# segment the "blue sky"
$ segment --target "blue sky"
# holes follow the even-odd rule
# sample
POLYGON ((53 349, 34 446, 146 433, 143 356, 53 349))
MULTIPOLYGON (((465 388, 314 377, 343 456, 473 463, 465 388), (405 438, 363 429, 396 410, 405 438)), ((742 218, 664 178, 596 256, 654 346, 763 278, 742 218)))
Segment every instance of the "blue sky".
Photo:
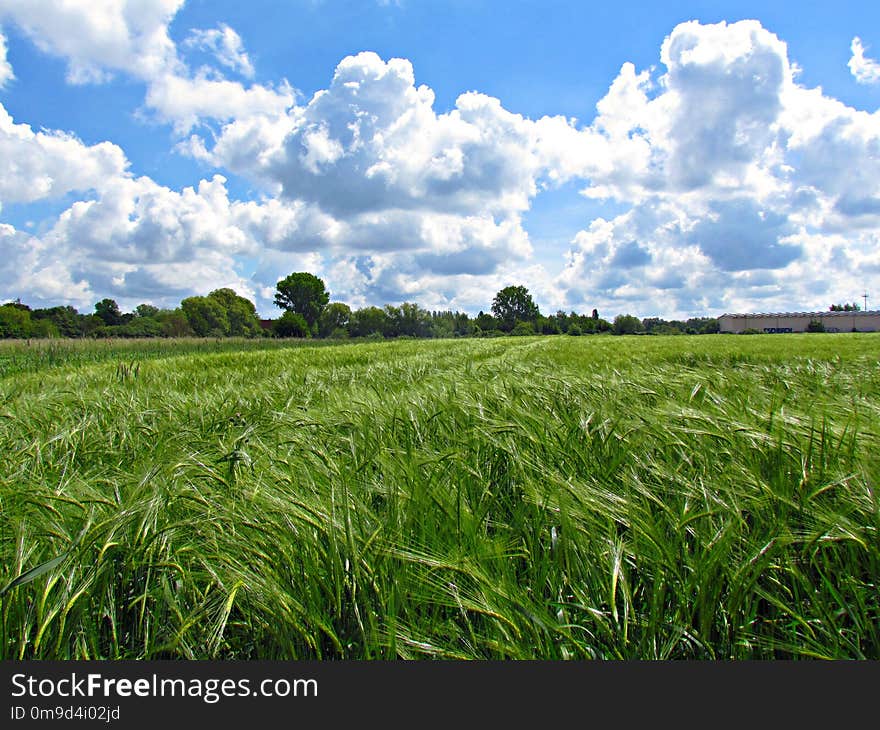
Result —
POLYGON ((173 307, 184 297, 228 285, 256 302, 263 316, 274 316, 274 282, 292 271, 309 270, 325 278, 333 299, 357 306, 415 301, 431 309, 487 310, 495 291, 508 284, 526 284, 545 313, 558 309, 673 317, 740 311, 823 309, 880 288, 880 9, 871 3, 758 3, 392 2, 165 0, 0 0, 0 300, 19 298, 35 307, 66 302, 86 311, 107 295, 128 309, 143 301, 173 307))

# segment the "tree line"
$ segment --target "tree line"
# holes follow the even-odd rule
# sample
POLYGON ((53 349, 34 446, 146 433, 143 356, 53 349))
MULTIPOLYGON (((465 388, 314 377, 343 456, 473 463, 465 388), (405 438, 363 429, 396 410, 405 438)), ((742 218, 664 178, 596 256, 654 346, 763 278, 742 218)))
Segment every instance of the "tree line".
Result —
POLYGON ((588 335, 597 334, 701 334, 718 332, 718 321, 712 317, 683 320, 643 319, 628 314, 618 315, 610 322, 600 317, 596 308, 589 315, 562 311, 543 316, 526 286, 507 286, 494 295, 489 312, 480 311, 475 317, 459 311, 429 311, 410 301, 399 305, 369 306, 354 310, 343 302, 332 302, 322 279, 308 272, 295 272, 276 283, 275 304, 283 311, 276 320, 260 320, 253 302, 228 288, 217 289, 206 295, 184 298, 176 309, 162 309, 146 303, 138 305, 132 312, 123 313, 114 299, 105 298, 95 304, 93 313, 80 313, 72 305, 33 309, 19 300, 0 305, 0 338, 47 338, 241 337, 350 338, 441 338, 547 334, 588 335))

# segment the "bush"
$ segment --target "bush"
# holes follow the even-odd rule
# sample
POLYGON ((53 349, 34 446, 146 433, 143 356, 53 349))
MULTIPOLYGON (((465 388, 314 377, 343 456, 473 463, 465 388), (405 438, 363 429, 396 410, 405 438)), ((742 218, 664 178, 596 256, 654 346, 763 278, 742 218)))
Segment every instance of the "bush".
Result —
POLYGON ((519 321, 513 328, 510 334, 513 336, 527 336, 536 334, 533 324, 527 321, 519 321))
POLYGON ((644 327, 641 321, 636 316, 628 315, 619 315, 614 319, 613 328, 614 334, 619 335, 636 334, 644 331, 644 327))
POLYGON ((308 324, 305 319, 301 314, 291 311, 286 311, 282 316, 273 323, 273 328, 277 337, 287 337, 310 338, 311 332, 308 324))
POLYGON ((573 336, 582 336, 583 332, 580 326, 576 324, 571 324, 568 329, 567 334, 573 336))

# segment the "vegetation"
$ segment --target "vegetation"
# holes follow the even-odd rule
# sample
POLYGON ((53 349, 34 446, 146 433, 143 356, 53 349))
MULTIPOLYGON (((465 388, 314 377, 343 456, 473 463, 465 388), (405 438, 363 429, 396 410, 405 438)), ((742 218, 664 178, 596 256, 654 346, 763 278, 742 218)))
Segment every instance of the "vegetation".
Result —
POLYGON ((74 353, 51 367, 13 370, 0 380, 0 659, 195 658, 247 659, 376 658, 880 658, 880 500, 880 341, 872 334, 820 334, 810 337, 532 337, 317 345, 261 340, 58 343, 46 346, 74 353))
POLYGON ((275 304, 286 311, 298 314, 304 319, 310 329, 315 327, 320 316, 329 301, 329 295, 326 290, 323 280, 308 272, 296 272, 278 282, 276 287, 275 304))
POLYGON ((639 334, 644 332, 644 327, 641 321, 636 317, 632 315, 619 315, 614 318, 613 329, 614 333, 618 335, 633 334, 639 334))
POLYGON ((847 303, 841 304, 833 304, 829 307, 829 311, 836 312, 841 312, 860 311, 861 307, 855 303, 847 303))
MULTIPOLYGON (((490 314, 482 311, 473 319, 465 312, 429 311, 412 302, 381 307, 369 306, 354 311, 344 302, 331 302, 323 280, 309 272, 295 272, 276 283, 275 304, 285 311, 278 319, 259 322, 254 304, 229 288, 215 290, 206 296, 188 297, 174 310, 163 310, 145 302, 130 313, 122 313, 114 299, 103 299, 95 305, 95 314, 83 315, 70 305, 33 310, 19 300, 0 306, 0 339, 28 339, 88 337, 96 338, 187 337, 252 337, 263 336, 289 338, 427 338, 543 334, 591 335, 604 333, 666 335, 719 333, 719 320, 707 316, 669 321, 656 317, 640 319, 631 314, 619 314, 612 323, 600 318, 595 308, 589 316, 560 310, 554 315, 542 316, 526 286, 504 286, 493 298, 490 314)), ((861 311, 857 304, 831 304, 830 311, 861 311)), ((825 331, 812 324, 811 332, 825 331)))
POLYGON ((429 311, 412 302, 380 307, 370 306, 353 311, 345 302, 331 302, 323 280, 307 272, 294 272, 277 283, 274 303, 285 311, 278 319, 262 322, 258 319, 254 304, 229 288, 218 289, 205 296, 187 297, 176 310, 163 310, 147 303, 139 304, 132 313, 122 313, 115 299, 104 299, 95 304, 95 314, 83 315, 70 306, 33 310, 19 300, 0 306, 0 338, 11 339, 90 337, 94 338, 217 337, 348 338, 435 338, 568 333, 572 327, 572 334, 628 334, 645 331, 652 334, 702 334, 718 332, 718 320, 707 318, 668 322, 657 318, 640 321, 630 315, 623 316, 627 326, 614 325, 600 318, 595 308, 589 316, 559 311, 548 317, 543 316, 524 286, 507 286, 498 292, 492 301, 492 315, 481 311, 474 320, 465 312, 429 311))
POLYGON ((232 289, 224 288, 213 291, 207 297, 188 297, 181 302, 181 308, 192 331, 199 337, 247 337, 259 334, 260 328, 254 304, 245 298, 237 295, 232 289))
POLYGON ((493 314, 501 324, 501 329, 505 331, 512 331, 520 323, 533 323, 540 315, 539 309, 526 288, 522 286, 508 286, 499 291, 493 300, 491 308, 493 314))

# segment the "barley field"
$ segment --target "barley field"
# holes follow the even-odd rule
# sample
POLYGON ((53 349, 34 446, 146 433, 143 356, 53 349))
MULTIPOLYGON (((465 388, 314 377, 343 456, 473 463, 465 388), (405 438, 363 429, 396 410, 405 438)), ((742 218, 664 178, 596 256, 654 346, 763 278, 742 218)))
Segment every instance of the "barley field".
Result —
POLYGON ((672 337, 558 337, 378 342, 325 345, 184 343, 160 345, 55 344, 50 358, 19 344, 0 347, 0 659, 755 659, 880 658, 880 335, 842 334, 672 337))

